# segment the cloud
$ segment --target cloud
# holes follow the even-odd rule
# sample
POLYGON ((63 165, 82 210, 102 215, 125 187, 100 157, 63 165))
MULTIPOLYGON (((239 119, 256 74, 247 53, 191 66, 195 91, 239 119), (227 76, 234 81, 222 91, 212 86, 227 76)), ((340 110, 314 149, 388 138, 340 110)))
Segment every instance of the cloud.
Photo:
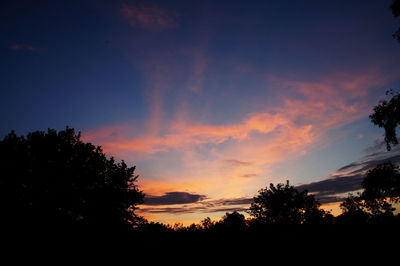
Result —
POLYGON ((132 26, 150 29, 167 29, 176 27, 178 24, 178 20, 177 22, 178 15, 176 12, 159 7, 155 5, 142 6, 136 5, 129 5, 124 3, 121 8, 121 12, 124 17, 132 26))
MULTIPOLYGON (((166 201, 162 200, 149 204, 145 203, 142 205, 146 207, 140 207, 139 212, 146 213, 159 213, 180 214, 197 213, 195 212, 206 213, 220 212, 233 211, 243 211, 247 210, 253 199, 252 197, 240 197, 236 198, 223 199, 211 200, 198 200, 194 199, 190 202, 183 203, 179 206, 174 207, 170 207, 167 205, 178 204, 173 201, 174 203, 169 204, 165 204, 166 201)), ((197 196, 201 196, 207 198, 203 195, 194 194, 197 196)), ((181 193, 186 193, 184 192, 178 192, 181 193)))
POLYGON ((37 51, 37 47, 31 46, 33 45, 23 44, 13 44, 9 47, 11 50, 18 51, 24 51, 35 52, 37 51))
POLYGON ((235 167, 248 166, 252 165, 253 163, 245 161, 243 161, 232 159, 222 160, 223 164, 224 164, 231 167, 235 167))
POLYGON ((250 174, 244 174, 239 177, 248 178, 259 176, 256 174, 248 173, 250 174))
MULTIPOLYGON (((212 144, 221 144, 230 140, 244 140, 250 138, 250 133, 257 133, 266 134, 278 131, 282 133, 276 138, 286 138, 285 142, 281 142, 277 143, 281 149, 289 145, 293 147, 305 144, 310 142, 312 137, 312 125, 298 126, 293 123, 280 114, 271 114, 263 112, 250 115, 244 121, 233 124, 221 125, 211 125, 190 121, 172 121, 161 136, 157 135, 145 134, 141 136, 123 137, 129 133, 120 132, 125 130, 130 131, 129 127, 118 125, 114 128, 114 126, 87 131, 83 133, 83 139, 87 141, 93 141, 102 144, 105 150, 117 153, 126 150, 151 154, 162 152, 166 152, 172 149, 183 148, 191 145, 212 144), (101 132, 98 135, 97 131, 101 132)), ((251 163, 237 160, 227 160, 224 162, 238 166, 250 165, 251 163)), ((274 137, 270 135, 270 140, 274 137)))
POLYGON ((307 190, 318 198, 321 203, 339 202, 344 200, 345 196, 341 196, 340 194, 351 193, 362 189, 361 184, 367 172, 379 164, 389 161, 395 164, 400 164, 400 148, 397 147, 389 152, 378 152, 365 156, 358 161, 347 164, 338 169, 336 173, 331 174, 331 177, 323 180, 307 184, 297 186, 296 189, 301 190, 307 190))
POLYGON ((361 183, 364 177, 364 174, 358 174, 352 175, 345 174, 339 175, 333 178, 329 178, 324 180, 302 185, 296 187, 299 191, 306 190, 315 195, 318 200, 322 203, 326 203, 342 201, 343 197, 334 196, 337 194, 353 192, 361 189, 361 183))
POLYGON ((165 205, 184 204, 188 204, 193 203, 204 200, 206 196, 198 194, 194 194, 186 192, 168 192, 161 196, 157 196, 147 195, 145 198, 143 205, 165 205))
POLYGON ((249 204, 253 202, 253 197, 240 197, 238 198, 222 199, 214 200, 213 203, 215 206, 219 206, 236 205, 245 205, 249 204))
POLYGON ((385 148, 386 148, 386 143, 383 139, 383 137, 379 139, 376 139, 374 142, 374 143, 363 150, 364 154, 369 154, 381 151, 385 148))
MULTIPOLYGON (((142 188, 147 194, 159 196, 152 202, 167 202, 170 191, 196 191, 196 195, 208 195, 204 199, 186 203, 170 205, 143 205, 142 213, 198 213, 215 212, 231 208, 244 209, 246 205, 226 205, 210 199, 233 199, 254 193, 267 182, 282 182, 279 173, 273 173, 273 164, 286 161, 329 146, 333 141, 328 133, 368 115, 376 99, 372 100, 371 91, 386 84, 389 79, 378 70, 359 73, 338 73, 308 78, 279 76, 249 68, 244 72, 233 70, 231 65, 226 69, 229 80, 220 81, 217 62, 200 50, 191 67, 186 65, 188 58, 169 63, 179 54, 175 51, 169 55, 149 55, 149 60, 137 60, 144 77, 143 93, 149 112, 143 115, 144 123, 140 124, 134 121, 118 123, 114 125, 104 125, 82 133, 83 140, 101 145, 106 153, 139 165, 142 188), (252 80, 244 86, 260 85, 259 91, 265 90, 265 94, 244 94, 240 102, 231 103, 230 93, 236 93, 227 84, 243 84, 241 74, 252 80), (228 103, 238 107, 233 113, 227 112, 224 105, 228 103), (200 89, 190 89, 191 83, 200 89)), ((353 173, 356 169, 349 170, 345 169, 328 177, 329 181, 309 185, 322 203, 342 201, 340 194, 360 187, 361 174, 353 173)))

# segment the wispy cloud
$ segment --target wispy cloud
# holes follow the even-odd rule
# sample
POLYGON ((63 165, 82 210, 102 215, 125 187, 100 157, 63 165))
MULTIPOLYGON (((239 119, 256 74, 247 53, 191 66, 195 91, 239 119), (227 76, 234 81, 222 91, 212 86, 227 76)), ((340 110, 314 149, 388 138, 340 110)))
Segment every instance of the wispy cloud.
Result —
POLYGON ((395 164, 400 164, 400 148, 397 147, 389 152, 379 152, 364 156, 364 157, 359 160, 340 167, 335 173, 332 173, 330 177, 326 179, 308 184, 301 185, 296 187, 297 189, 302 190, 307 189, 309 192, 314 193, 321 203, 325 203, 338 202, 343 200, 345 196, 344 194, 354 192, 361 189, 361 184, 366 175, 367 171, 382 163, 389 161, 395 164))
MULTIPOLYGON (((203 213, 225 212, 230 211, 246 211, 253 200, 253 197, 224 198, 219 199, 215 200, 205 200, 199 199, 197 194, 189 194, 185 196, 193 197, 194 200, 181 202, 175 201, 175 200, 170 203, 167 201, 160 200, 159 202, 152 202, 149 204, 145 203, 139 208, 140 212, 145 213, 158 213, 181 214, 185 214, 198 212, 203 213), (172 207, 170 205, 176 205, 172 207)), ((170 192, 165 195, 171 194, 176 192, 170 192)))
POLYGON ((247 178, 250 178, 258 176, 259 175, 252 173, 248 173, 250 174, 244 174, 239 177, 247 178))
POLYGON ((178 13, 174 11, 163 8, 156 5, 129 5, 124 3, 121 8, 121 12, 122 14, 132 26, 153 29, 167 29, 176 27, 178 24, 178 13))
MULTIPOLYGON (((107 153, 138 164, 139 168, 145 168, 141 175, 142 189, 157 199, 167 199, 171 191, 196 191, 195 195, 206 195, 207 199, 188 203, 186 207, 165 205, 148 205, 141 211, 162 212, 203 212, 225 208, 241 208, 245 206, 211 205, 212 201, 222 198, 232 198, 251 195, 267 183, 279 181, 271 171, 273 164, 304 155, 332 142, 328 135, 331 130, 337 129, 368 115, 371 110, 371 91, 386 84, 390 79, 375 68, 358 73, 336 73, 312 78, 279 76, 249 67, 232 67, 234 73, 229 73, 230 83, 236 83, 238 76, 243 75, 259 81, 261 88, 266 90, 269 98, 272 93, 275 100, 270 104, 263 103, 268 97, 260 97, 256 99, 249 94, 244 95, 241 104, 251 101, 257 108, 252 109, 252 105, 244 111, 233 114, 227 119, 212 119, 216 111, 227 112, 219 104, 224 103, 225 98, 202 103, 200 108, 193 105, 193 98, 215 91, 209 89, 217 62, 210 58, 203 58, 204 53, 199 52, 198 60, 193 63, 193 67, 182 65, 171 65, 169 56, 154 57, 150 56, 138 67, 142 72, 145 81, 143 91, 148 107, 148 112, 144 124, 136 126, 126 123, 104 126, 83 132, 83 140, 101 145, 107 153), (202 89, 191 90, 190 83, 202 89), (213 67, 211 72, 205 66, 213 67), (174 101, 175 95, 180 100, 174 101), (203 86, 206 80, 208 86, 203 86)), ((360 179, 353 172, 353 179, 341 179, 338 175, 332 176, 326 184, 332 187, 337 183, 337 189, 333 191, 320 187, 319 196, 327 202, 340 200, 336 193, 345 192, 349 189, 357 188, 360 179)), ((318 184, 313 184, 312 189, 317 192, 318 184)), ((343 171, 343 175, 350 176, 348 171, 343 171)), ((206 101, 213 97, 203 97, 206 101)))
POLYGON ((25 44, 18 44, 16 43, 11 45, 8 47, 12 50, 17 51, 23 51, 36 52, 38 50, 37 47, 31 45, 25 44))
MULTIPOLYGON (((112 152, 119 152, 126 150, 133 152, 143 152, 151 154, 162 152, 166 152, 171 149, 182 148, 187 146, 207 144, 220 144, 230 140, 245 140, 251 138, 251 133, 256 133, 267 134, 279 131, 287 137, 286 142, 278 143, 282 148, 288 145, 292 146, 305 144, 311 141, 312 135, 312 125, 298 126, 280 114, 259 113, 251 115, 243 121, 236 124, 220 125, 208 125, 197 122, 181 121, 173 121, 168 128, 161 136, 144 135, 130 138, 123 136, 128 134, 121 133, 120 129, 128 128, 123 126, 104 128, 99 129, 101 133, 97 134, 98 129, 85 132, 83 136, 85 140, 94 142, 101 143, 105 150, 112 152)), ((226 163, 238 165, 248 165, 251 163, 238 160, 225 160, 226 163)))
POLYGON ((232 159, 222 160, 223 164, 224 164, 231 167, 234 167, 249 166, 253 164, 251 162, 243 161, 232 159))

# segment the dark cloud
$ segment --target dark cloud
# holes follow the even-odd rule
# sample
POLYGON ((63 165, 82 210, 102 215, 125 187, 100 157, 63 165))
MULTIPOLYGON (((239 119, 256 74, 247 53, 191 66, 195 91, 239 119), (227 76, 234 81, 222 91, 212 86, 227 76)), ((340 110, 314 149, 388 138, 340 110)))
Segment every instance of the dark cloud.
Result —
POLYGON ((146 205, 164 205, 183 204, 188 204, 197 202, 206 199, 206 196, 204 195, 188 193, 189 192, 168 192, 161 196, 154 196, 150 195, 146 196, 143 204, 146 205))
POLYGON ((326 203, 342 201, 343 197, 336 196, 336 194, 349 193, 361 189, 361 183, 365 174, 349 175, 344 174, 320 181, 302 185, 296 187, 299 191, 308 190, 310 193, 315 194, 316 198, 322 203, 326 203))
POLYGON ((300 190, 307 190, 315 195, 321 203, 339 202, 344 200, 344 196, 339 196, 339 194, 354 192, 361 189, 361 184, 367 171, 375 167, 379 164, 390 161, 394 164, 400 164, 400 148, 396 148, 389 152, 376 152, 363 157, 363 158, 358 161, 350 163, 338 169, 336 173, 331 177, 327 179, 307 184, 297 186, 296 189, 300 190))
MULTIPOLYGON (((149 207, 140 208, 139 211, 147 213, 168 213, 173 214, 196 213, 226 212, 237 211, 245 211, 253 200, 253 198, 247 197, 241 197, 237 198, 221 199, 213 200, 194 200, 191 202, 181 203, 181 206, 172 207, 166 206, 165 201, 159 201, 159 203, 153 202, 150 204, 143 204, 145 205, 149 205, 149 207)), ((176 192, 170 192, 165 194, 167 195, 176 192)), ((193 196, 198 194, 193 194, 187 193, 193 196)), ((185 193, 187 192, 179 192, 181 193, 185 193)), ((205 196, 201 195, 205 199, 205 196)))
POLYGON ((240 198, 222 199, 212 201, 212 203, 214 206, 218 206, 235 205, 240 205, 249 204, 253 201, 253 197, 240 197, 240 198))
POLYGON ((370 154, 378 152, 380 152, 386 147, 386 143, 385 141, 381 139, 378 139, 374 141, 374 144, 364 149, 363 152, 366 154, 370 154))
POLYGON ((174 214, 193 213, 198 211, 198 209, 197 208, 193 208, 175 207, 156 207, 154 208, 141 208, 140 207, 139 212, 150 213, 167 213, 174 214))
MULTIPOLYGON (((358 161, 350 163, 339 168, 337 172, 331 175, 331 177, 320 181, 300 185, 295 188, 301 191, 306 190, 315 195, 321 204, 337 202, 343 202, 348 193, 354 192, 360 190, 362 181, 367 171, 379 164, 390 160, 394 164, 400 164, 400 148, 396 148, 389 152, 378 152, 365 156, 358 161)), ((140 211, 150 213, 169 213, 173 214, 194 213, 229 212, 234 211, 246 211, 253 201, 253 197, 226 198, 211 200, 204 195, 185 192, 168 192, 161 196, 147 196, 143 205, 148 206, 140 209, 140 211), (172 207, 164 205, 176 205, 172 207)), ((226 163, 239 166, 244 165, 248 165, 251 163, 235 160, 225 160, 226 163)))
POLYGON ((399 164, 400 162, 400 149, 396 148, 389 152, 378 152, 368 155, 364 157, 360 160, 356 162, 353 162, 340 168, 337 170, 338 172, 345 171, 353 171, 350 173, 358 173, 363 172, 372 168, 379 164, 389 161, 393 163, 394 164, 399 164))

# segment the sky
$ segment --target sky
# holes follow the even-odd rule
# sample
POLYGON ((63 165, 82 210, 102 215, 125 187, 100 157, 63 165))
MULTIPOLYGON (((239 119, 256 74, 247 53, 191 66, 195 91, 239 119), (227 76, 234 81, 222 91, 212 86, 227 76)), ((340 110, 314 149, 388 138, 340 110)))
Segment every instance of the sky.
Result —
POLYGON ((4 137, 12 130, 21 135, 38 130, 74 128, 82 133, 82 140, 101 146, 106 154, 137 168, 139 188, 146 194, 145 202, 139 206, 138 213, 151 221, 188 224, 209 217, 219 220, 226 212, 239 211, 244 214, 257 192, 271 183, 289 182, 299 189, 307 189, 319 199, 324 209, 337 213, 340 202, 348 193, 358 191, 365 171, 386 160, 400 163, 400 148, 387 152, 383 143, 383 131, 372 124, 368 117, 389 88, 400 88, 400 45, 392 36, 399 24, 390 11, 391 0, 282 1, 268 0, 236 1, 232 0, 140 1, 117 0, 113 1, 35 1, 5 0, 0 11, 0 138, 4 137))

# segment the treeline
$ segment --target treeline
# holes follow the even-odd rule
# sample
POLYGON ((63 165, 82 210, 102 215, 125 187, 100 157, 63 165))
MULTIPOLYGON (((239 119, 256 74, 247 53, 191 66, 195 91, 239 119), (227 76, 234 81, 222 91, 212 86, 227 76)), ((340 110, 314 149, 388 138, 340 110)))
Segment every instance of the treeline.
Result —
POLYGON ((363 191, 354 196, 350 194, 340 205, 342 212, 339 216, 334 216, 329 212, 322 209, 319 202, 305 190, 300 192, 288 183, 275 185, 271 183, 269 187, 260 190, 247 212, 251 217, 246 219, 244 215, 236 211, 230 213, 228 212, 218 221, 213 221, 208 217, 204 219, 198 224, 194 223, 188 226, 184 226, 178 223, 174 225, 167 225, 155 222, 144 222, 137 227, 139 231, 150 232, 256 232, 270 229, 276 226, 288 225, 295 226, 313 226, 356 225, 360 226, 367 225, 400 225, 400 214, 396 213, 396 209, 393 205, 400 202, 400 172, 399 167, 389 162, 378 165, 368 172, 362 184, 363 191))
POLYGON ((180 224, 172 225, 150 222, 136 214, 137 205, 142 203, 145 195, 136 185, 137 176, 134 175, 135 167, 128 167, 124 161, 118 163, 112 158, 107 158, 100 148, 80 140, 80 134, 68 127, 58 132, 50 129, 46 132, 36 131, 25 136, 17 136, 13 131, 0 142, 0 187, 1 229, 6 230, 10 229, 23 230, 76 229, 112 231, 149 232, 233 232, 258 231, 277 225, 336 225, 355 224, 359 225, 376 224, 399 224, 400 218, 393 206, 400 201, 400 168, 388 162, 380 165, 368 172, 362 184, 363 192, 350 196, 341 204, 342 214, 336 217, 329 212, 322 209, 317 199, 306 191, 299 191, 289 184, 272 184, 260 190, 247 211, 251 218, 245 219, 244 215, 237 212, 227 213, 218 221, 212 221, 208 216, 198 224, 187 226, 180 224))

